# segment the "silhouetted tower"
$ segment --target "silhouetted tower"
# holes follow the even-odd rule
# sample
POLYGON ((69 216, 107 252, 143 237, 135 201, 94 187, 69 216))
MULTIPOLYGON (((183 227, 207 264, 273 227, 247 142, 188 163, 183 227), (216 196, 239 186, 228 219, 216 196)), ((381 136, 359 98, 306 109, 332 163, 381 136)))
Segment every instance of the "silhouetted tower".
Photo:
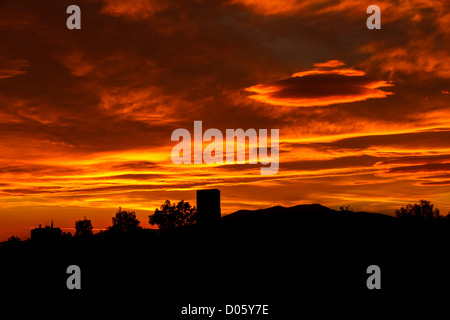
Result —
POLYGON ((221 220, 220 195, 220 190, 216 189, 210 189, 206 190, 197 190, 197 211, 198 219, 197 223, 202 226, 213 226, 219 224, 221 220))

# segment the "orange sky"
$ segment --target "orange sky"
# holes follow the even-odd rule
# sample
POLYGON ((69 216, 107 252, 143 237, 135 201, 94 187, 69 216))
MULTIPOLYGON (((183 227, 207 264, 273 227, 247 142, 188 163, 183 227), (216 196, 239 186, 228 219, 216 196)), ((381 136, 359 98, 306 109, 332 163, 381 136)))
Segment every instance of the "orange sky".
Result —
POLYGON ((450 2, 438 0, 384 0, 376 2, 382 9, 382 30, 366 29, 367 1, 357 0, 223 0, 219 1, 93 0, 60 1, 2 0, 0 6, 0 241, 12 235, 27 239, 30 228, 53 221, 69 232, 77 219, 90 218, 95 228, 105 228, 119 206, 136 212, 144 227, 150 227, 147 216, 167 199, 195 201, 195 189, 221 188, 223 214, 239 209, 254 209, 280 204, 286 206, 305 203, 318 203, 335 208, 348 203, 356 210, 391 213, 402 205, 422 199, 431 200, 445 215, 450 209, 450 52, 446 44, 450 39, 450 2), (170 158, 172 146, 171 133, 178 128, 193 130, 194 119, 203 121, 203 129, 280 129, 280 170, 275 176, 260 176, 260 165, 174 165, 170 158), (80 5, 82 13, 82 30, 67 30, 65 9, 72 4, 80 5))

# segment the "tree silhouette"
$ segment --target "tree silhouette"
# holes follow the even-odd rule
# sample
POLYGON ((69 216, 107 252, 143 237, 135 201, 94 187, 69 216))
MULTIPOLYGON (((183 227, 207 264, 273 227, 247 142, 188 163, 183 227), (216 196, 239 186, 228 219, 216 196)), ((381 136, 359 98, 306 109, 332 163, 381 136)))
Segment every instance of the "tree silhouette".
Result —
POLYGON ((169 230, 177 227, 194 224, 197 219, 197 211, 194 205, 192 208, 189 202, 180 201, 176 204, 171 204, 169 200, 166 200, 164 204, 159 209, 155 209, 154 215, 149 215, 149 223, 152 225, 158 225, 161 230, 169 230))
POLYGON ((420 200, 420 204, 409 204, 405 207, 401 207, 399 210, 395 210, 395 214, 398 218, 406 220, 415 221, 435 221, 441 219, 440 213, 438 208, 434 208, 434 205, 429 201, 424 200, 420 200))
POLYGON ((18 245, 21 241, 19 237, 14 236, 10 236, 12 237, 9 237, 5 243, 8 246, 14 246, 18 245))
POLYGON ((134 232, 141 228, 139 225, 141 221, 137 220, 135 212, 133 212, 123 211, 121 207, 120 206, 118 210, 116 213, 115 217, 112 218, 113 225, 109 227, 108 228, 109 231, 116 232, 134 232))
POLYGON ((75 236, 79 236, 84 237, 92 236, 93 234, 92 229, 93 231, 93 227, 91 221, 91 220, 86 219, 86 217, 85 216, 83 220, 79 220, 75 222, 75 230, 76 228, 75 236))
POLYGON ((0 243, 0 247, 4 246, 5 247, 15 248, 19 246, 21 244, 21 240, 20 238, 15 236, 12 236, 8 238, 7 241, 1 242, 0 243))
POLYGON ((353 209, 349 206, 351 205, 343 205, 345 206, 340 206, 340 211, 343 212, 353 212, 353 209))

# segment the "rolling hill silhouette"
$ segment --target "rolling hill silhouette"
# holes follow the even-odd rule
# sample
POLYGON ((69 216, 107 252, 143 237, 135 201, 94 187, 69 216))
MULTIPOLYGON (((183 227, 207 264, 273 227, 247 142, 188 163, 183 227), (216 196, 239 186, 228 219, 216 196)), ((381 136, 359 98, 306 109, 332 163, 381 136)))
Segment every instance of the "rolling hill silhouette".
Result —
POLYGON ((393 217, 377 213, 359 212, 353 212, 349 211, 345 212, 334 210, 319 204, 312 204, 308 205, 299 205, 291 207, 287 207, 277 206, 264 209, 252 210, 240 210, 221 218, 224 224, 238 224, 242 226, 249 227, 253 225, 258 226, 288 227, 297 224, 297 226, 307 223, 320 223, 335 222, 340 220, 355 223, 364 222, 389 223, 394 219, 393 217))
MULTIPOLYGON (((318 204, 300 205, 290 207, 279 206, 251 211, 247 210, 241 210, 223 217, 222 221, 223 229, 232 231, 234 235, 238 234, 242 237, 253 237, 257 235, 263 239, 269 238, 276 242, 283 239, 283 246, 289 247, 297 245, 297 240, 315 239, 315 243, 310 245, 312 249, 320 243, 324 246, 347 241, 357 238, 368 243, 383 242, 382 237, 392 236, 393 229, 397 223, 394 217, 376 213, 343 211, 337 211, 318 204), (286 242, 288 238, 291 242, 286 242), (379 233, 381 228, 383 232, 379 233)), ((347 245, 354 246, 353 242, 347 245)))

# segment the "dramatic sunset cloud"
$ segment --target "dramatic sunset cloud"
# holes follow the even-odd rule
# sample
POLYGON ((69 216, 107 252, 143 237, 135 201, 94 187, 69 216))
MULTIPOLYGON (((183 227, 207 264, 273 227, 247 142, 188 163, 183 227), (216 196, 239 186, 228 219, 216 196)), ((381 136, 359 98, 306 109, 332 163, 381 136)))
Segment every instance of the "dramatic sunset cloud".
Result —
POLYGON ((334 208, 349 204, 355 209, 391 214, 402 205, 424 199, 430 200, 445 214, 450 208, 450 94, 450 51, 445 44, 450 40, 450 7, 446 0, 380 0, 382 30, 367 30, 366 23, 368 2, 361 0, 287 0, 159 1, 78 0, 82 15, 82 30, 67 30, 66 25, 68 1, 5 0, 0 6, 0 242, 13 234, 27 239, 31 228, 52 220, 65 231, 73 231, 74 221, 86 217, 91 219, 96 230, 106 228, 118 207, 135 210, 144 227, 150 227, 147 215, 166 200, 195 202, 195 189, 217 188, 221 190, 223 215, 238 210, 317 202, 334 208), (174 165, 170 158, 172 147, 171 134, 175 129, 184 128, 192 132, 195 120, 203 121, 203 129, 278 129, 280 133, 280 168, 275 176, 260 176, 260 165, 243 164, 201 165, 174 165))
POLYGON ((391 86, 391 84, 385 81, 377 80, 367 77, 364 72, 348 68, 336 68, 344 65, 344 63, 336 60, 332 60, 325 63, 319 63, 315 64, 316 68, 312 70, 296 73, 290 78, 276 81, 266 84, 260 84, 245 89, 252 93, 249 97, 258 101, 274 105, 305 107, 322 106, 366 100, 372 98, 383 98, 393 93, 380 90, 377 88, 391 86))
POLYGON ((158 11, 162 10, 167 7, 167 1, 147 0, 103 0, 104 4, 101 10, 102 13, 108 14, 117 17, 124 17, 136 20, 146 19, 158 11))
POLYGON ((256 0, 231 0, 230 3, 233 4, 240 4, 244 5, 258 13, 261 14, 273 15, 278 14, 291 14, 304 8, 308 6, 304 1, 292 0, 264 0, 260 1, 256 0))

